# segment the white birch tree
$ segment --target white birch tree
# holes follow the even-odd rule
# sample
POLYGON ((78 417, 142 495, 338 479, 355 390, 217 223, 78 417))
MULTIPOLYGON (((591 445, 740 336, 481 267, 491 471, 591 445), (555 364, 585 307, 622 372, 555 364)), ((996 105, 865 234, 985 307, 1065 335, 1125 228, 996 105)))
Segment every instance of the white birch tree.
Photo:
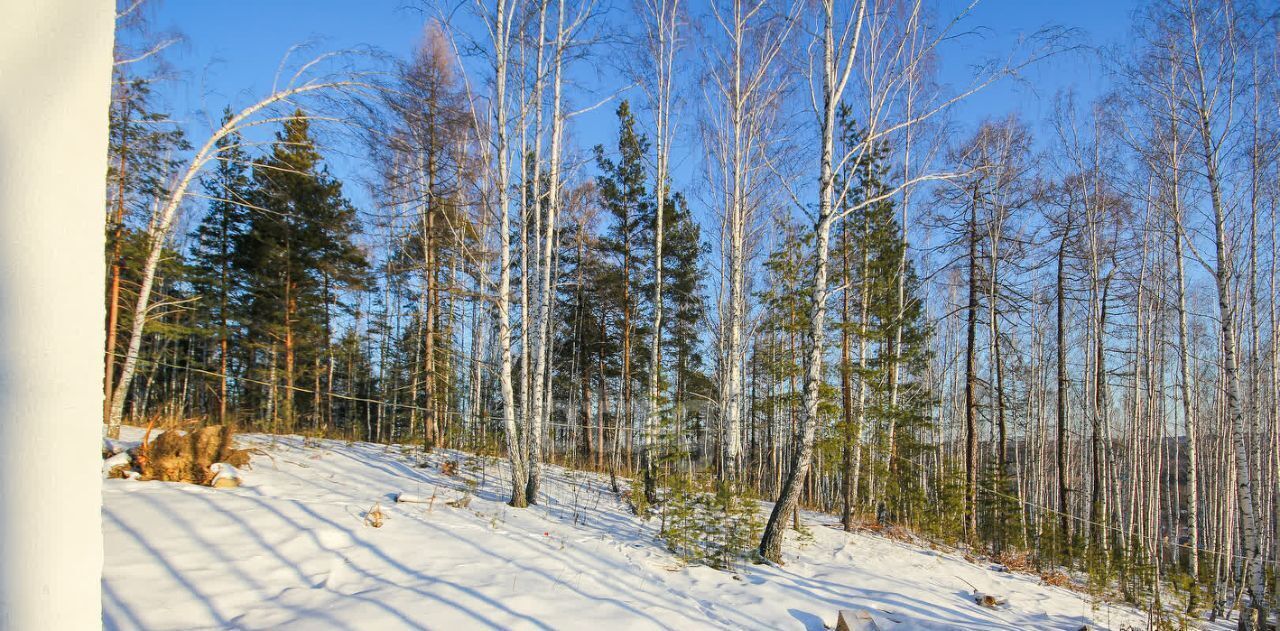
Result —
POLYGON ((332 56, 325 55, 305 63, 280 86, 274 88, 270 94, 229 118, 209 136, 178 177, 167 198, 161 202, 148 225, 148 245, 133 313, 132 325, 119 379, 110 395, 110 408, 106 430, 109 436, 117 437, 124 412, 124 408, 137 367, 144 330, 150 315, 152 289, 161 258, 191 184, 205 167, 220 157, 219 140, 252 127, 286 120, 290 116, 274 113, 273 106, 283 105, 296 106, 298 99, 320 93, 359 89, 362 85, 359 77, 331 79, 310 77, 306 74, 332 56))

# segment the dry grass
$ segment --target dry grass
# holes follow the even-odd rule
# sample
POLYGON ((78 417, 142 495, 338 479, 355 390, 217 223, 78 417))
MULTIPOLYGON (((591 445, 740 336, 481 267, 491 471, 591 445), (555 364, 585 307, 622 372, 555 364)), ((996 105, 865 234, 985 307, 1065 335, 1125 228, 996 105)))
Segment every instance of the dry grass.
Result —
POLYGON ((1070 589, 1074 587, 1074 583, 1066 573, 1058 570, 1053 570, 1039 574, 1041 582, 1046 585, 1066 588, 1070 589))
POLYGON ((366 525, 376 528, 380 528, 384 522, 384 517, 379 503, 375 503, 365 514, 365 521, 366 525))
POLYGON ((994 557, 994 561, 1002 565, 1011 572, 1028 573, 1033 572, 1035 568, 1034 560, 1029 553, 1022 551, 1004 551, 994 557))
POLYGON ((224 462, 236 467, 245 467, 250 463, 248 450, 234 449, 233 444, 234 427, 219 425, 210 425, 185 434, 176 429, 165 430, 153 441, 144 440, 134 454, 134 464, 144 480, 154 480, 192 483, 206 485, 212 482, 214 475, 209 466, 218 462, 224 462))

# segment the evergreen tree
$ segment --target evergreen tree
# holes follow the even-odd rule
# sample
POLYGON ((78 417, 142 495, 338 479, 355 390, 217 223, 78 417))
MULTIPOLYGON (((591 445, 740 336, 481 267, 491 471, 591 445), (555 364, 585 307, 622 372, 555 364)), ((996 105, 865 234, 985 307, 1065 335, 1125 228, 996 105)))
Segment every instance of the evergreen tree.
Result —
MULTIPOLYGON (((893 197, 881 199, 889 189, 888 146, 881 143, 864 150, 841 176, 841 184, 849 183, 846 205, 852 209, 841 229, 851 231, 852 238, 842 239, 842 246, 847 248, 851 271, 849 290, 859 297, 859 304, 865 303, 866 319, 851 323, 853 335, 865 342, 869 353, 857 376, 865 390, 865 420, 870 430, 869 495, 880 504, 877 511, 894 520, 916 519, 927 504, 913 460, 928 448, 922 437, 929 427, 932 399, 924 384, 924 373, 929 357, 930 329, 925 322, 920 283, 910 256, 904 256, 905 244, 893 197)), ((851 148, 862 142, 863 135, 846 108, 841 111, 842 141, 851 148)))
POLYGON ((604 425, 616 426, 605 418, 609 411, 607 382, 617 376, 618 341, 609 334, 609 325, 620 311, 614 301, 618 293, 608 283, 616 279, 615 269, 604 261, 598 238, 592 227, 599 200, 594 184, 588 183, 569 191, 562 217, 565 221, 561 236, 559 297, 556 304, 561 313, 555 319, 561 326, 555 346, 556 365, 569 368, 558 373, 557 383, 565 392, 575 414, 577 454, 589 465, 603 467, 605 453, 610 442, 604 425))
POLYGON ((117 73, 109 113, 109 122, 106 220, 107 304, 104 391, 104 420, 108 418, 115 386, 116 358, 123 350, 118 347, 119 333, 132 323, 122 321, 121 314, 130 311, 122 287, 131 270, 140 269, 146 251, 145 226, 155 205, 167 197, 171 179, 181 164, 180 157, 189 147, 182 130, 169 124, 168 115, 154 108, 149 81, 117 73))
POLYGON ((616 110, 619 126, 616 161, 607 157, 603 146, 597 145, 595 149, 596 160, 601 173, 596 180, 601 202, 613 219, 607 232, 600 240, 601 248, 612 259, 608 277, 603 279, 603 287, 612 288, 616 293, 614 302, 619 305, 620 317, 617 333, 622 343, 621 355, 622 424, 629 432, 634 426, 634 383, 643 381, 647 353, 644 348, 641 310, 644 296, 644 272, 653 266, 646 263, 642 245, 651 241, 644 236, 654 224, 652 200, 649 195, 644 160, 649 148, 648 140, 636 130, 636 122, 627 101, 623 101, 616 110))
POLYGON ((811 310, 812 292, 806 288, 806 276, 811 269, 813 235, 789 216, 776 215, 773 220, 774 247, 764 262, 765 276, 762 290, 756 294, 764 311, 752 349, 753 374, 759 383, 755 396, 755 413, 748 417, 764 416, 763 458, 767 459, 767 471, 760 483, 776 487, 794 445, 790 436, 798 425, 802 412, 804 379, 803 348, 811 310))
MULTIPOLYGON (((250 215, 247 206, 253 193, 249 173, 249 157, 241 145, 243 139, 237 132, 221 138, 217 144, 219 159, 212 172, 203 182, 206 196, 210 199, 205 216, 193 233, 194 241, 190 256, 190 281, 197 300, 197 319, 210 325, 202 328, 217 344, 217 364, 206 359, 204 366, 219 373, 218 420, 225 423, 227 419, 230 363, 229 358, 230 343, 237 318, 235 314, 244 287, 243 270, 237 263, 235 248, 249 228, 250 215)), ((230 119, 232 113, 229 108, 224 111, 223 123, 230 119)))
POLYGON ((144 221, 149 215, 154 202, 167 196, 171 178, 181 163, 181 154, 191 148, 181 129, 172 123, 168 114, 157 110, 148 80, 118 75, 109 112, 107 191, 108 230, 113 231, 129 220, 144 221))
POLYGON ((805 274, 808 273, 812 240, 809 234, 797 223, 786 217, 776 217, 774 231, 777 238, 775 249, 769 254, 764 264, 766 274, 765 287, 757 296, 766 310, 760 328, 761 339, 757 343, 756 353, 764 357, 758 362, 765 374, 779 385, 774 395, 766 398, 766 404, 786 410, 789 426, 793 426, 800 412, 803 372, 801 346, 807 323, 812 293, 805 289, 805 274))
POLYGON ((662 373, 670 382, 672 408, 675 412, 671 420, 677 432, 688 435, 676 437, 697 445, 699 428, 694 425, 699 419, 688 406, 691 397, 712 397, 711 383, 704 370, 700 336, 706 314, 706 302, 703 293, 705 271, 702 266, 707 247, 702 239, 700 226, 694 221, 686 199, 682 194, 676 192, 664 206, 664 330, 663 355, 670 358, 671 366, 662 373))
POLYGON ((300 111, 285 121, 270 154, 254 164, 252 172, 254 205, 261 209, 252 214, 249 227, 237 248, 236 257, 248 274, 248 311, 252 341, 265 355, 269 375, 281 374, 283 391, 268 393, 286 427, 295 427, 298 398, 293 388, 315 389, 310 411, 313 427, 320 426, 320 361, 331 359, 332 313, 340 289, 362 286, 367 264, 363 253, 351 240, 359 231, 355 209, 342 195, 342 184, 330 175, 315 145, 306 116, 300 111), (310 375, 310 384, 300 379, 310 375))

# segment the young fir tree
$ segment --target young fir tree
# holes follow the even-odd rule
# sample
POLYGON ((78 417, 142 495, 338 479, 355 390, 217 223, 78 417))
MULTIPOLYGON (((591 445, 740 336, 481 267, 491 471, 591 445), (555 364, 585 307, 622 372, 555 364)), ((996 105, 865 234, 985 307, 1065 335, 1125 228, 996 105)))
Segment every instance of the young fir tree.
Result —
POLYGON ((699 444, 698 416, 690 413, 687 405, 691 397, 711 396, 711 384, 703 369, 703 359, 699 342, 700 332, 706 312, 706 303, 702 291, 706 274, 701 261, 708 248, 702 241, 700 226, 693 220, 685 196, 676 192, 664 206, 664 316, 663 355, 670 358, 671 366, 662 373, 671 392, 672 414, 668 441, 683 442, 694 445, 699 444))
MULTIPOLYGON (((910 257, 905 255, 906 244, 893 197, 881 199, 889 189, 888 146, 882 143, 866 149, 840 178, 850 186, 846 202, 852 210, 841 229, 851 231, 851 238, 840 239, 850 266, 849 288, 860 306, 856 322, 845 323, 868 351, 855 372, 863 393, 864 421, 869 429, 867 491, 879 514, 894 521, 919 522, 930 503, 924 492, 916 462, 928 447, 922 439, 929 427, 932 396, 925 387, 924 374, 930 351, 930 330, 925 321, 920 282, 910 257)), ((852 147, 862 142, 863 134, 846 110, 841 111, 842 141, 852 147)))
MULTIPOLYGON (((219 157, 212 171, 202 183, 209 202, 206 214, 193 233, 194 242, 190 255, 190 281, 196 298, 197 321, 208 323, 202 330, 208 333, 216 350, 203 349, 205 369, 218 372, 217 418, 220 423, 227 423, 229 399, 230 348, 238 318, 236 314, 244 285, 243 270, 237 265, 235 247, 242 240, 249 227, 250 215, 247 205, 252 194, 248 156, 243 147, 240 134, 234 133, 221 138, 216 144, 219 157)), ((223 123, 233 115, 229 108, 224 111, 223 123)))
POLYGON ((664 290, 665 317, 664 354, 673 357, 674 365, 663 373, 676 381, 672 386, 675 414, 664 424, 662 460, 671 470, 662 479, 664 489, 660 529, 663 540, 669 549, 687 563, 702 564, 722 570, 732 570, 753 553, 763 527, 759 504, 740 487, 714 478, 706 472, 699 473, 690 463, 716 453, 693 453, 705 431, 705 411, 695 413, 687 409, 683 402, 692 399, 710 400, 716 388, 704 370, 698 342, 698 331, 705 316, 706 302, 701 292, 705 272, 700 265, 707 248, 702 242, 700 228, 693 220, 683 196, 675 193, 665 205, 664 290))
POLYGON ((333 308, 340 290, 362 285, 367 264, 363 253, 351 240, 359 231, 355 210, 342 194, 342 184, 330 175, 315 145, 306 116, 300 111, 284 123, 270 154, 253 165, 253 204, 261 210, 252 213, 249 228, 237 246, 236 259, 246 270, 248 289, 248 325, 252 339, 266 364, 273 391, 265 393, 273 402, 268 406, 288 428, 295 428, 297 408, 306 401, 294 388, 312 390, 309 410, 314 429, 322 423, 321 361, 332 361, 331 346, 333 308))
POLYGON ((786 433, 797 426, 802 409, 804 370, 802 361, 804 336, 808 326, 812 294, 806 281, 813 241, 809 232, 788 217, 776 217, 775 224, 776 245, 765 261, 765 289, 757 294, 765 312, 753 350, 753 363, 770 384, 758 398, 758 404, 768 421, 765 433, 765 450, 768 455, 769 479, 779 479, 784 458, 782 454, 790 449, 786 433), (773 431, 778 427, 784 428, 782 432, 773 431))

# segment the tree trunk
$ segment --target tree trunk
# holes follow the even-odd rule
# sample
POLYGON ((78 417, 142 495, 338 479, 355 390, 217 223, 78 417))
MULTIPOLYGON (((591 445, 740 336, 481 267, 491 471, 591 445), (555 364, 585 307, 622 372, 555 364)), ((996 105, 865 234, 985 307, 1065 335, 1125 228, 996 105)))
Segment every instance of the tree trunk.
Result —
POLYGON ((965 462, 966 471, 965 524, 966 537, 971 543, 977 541, 977 519, 978 449, 977 402, 977 369, 976 346, 977 314, 979 309, 977 255, 978 246, 977 225, 977 208, 979 201, 978 191, 975 186, 969 218, 968 279, 968 302, 966 314, 966 362, 964 396, 966 439, 965 462))
POLYGON ((1221 191, 1209 117, 1206 111, 1201 117, 1200 133, 1206 160, 1205 172, 1209 187, 1214 219, 1216 281, 1222 349, 1222 365, 1226 399, 1226 413, 1231 424, 1237 478, 1236 482, 1243 552, 1248 573, 1244 580, 1250 598, 1249 607, 1254 618, 1262 620, 1265 615, 1265 564, 1260 554, 1259 532, 1247 438, 1251 433, 1240 400, 1240 380, 1237 362, 1238 346, 1235 329, 1235 309, 1231 295, 1233 279, 1233 261, 1227 240, 1226 212, 1221 191))
POLYGON ((1072 540, 1068 480, 1068 421, 1067 398, 1069 383, 1067 374, 1066 319, 1066 247, 1071 224, 1069 211, 1057 254, 1056 291, 1055 297, 1056 309, 1057 432, 1056 449, 1059 526, 1061 541, 1061 553, 1069 566, 1072 554, 1072 540))
MULTIPOLYGON (((762 556, 774 562, 781 562, 781 549, 785 519, 798 509, 798 501, 802 484, 810 468, 814 439, 819 420, 820 386, 823 380, 823 358, 825 343, 825 323, 828 295, 827 281, 830 233, 835 216, 833 158, 837 107, 848 70, 841 76, 835 49, 834 0, 824 0, 823 110, 819 172, 819 209, 815 232, 815 253, 812 304, 806 344, 804 407, 800 422, 796 448, 792 456, 788 473, 764 531, 759 549, 762 556)), ((860 3, 855 20, 859 26, 867 5, 860 3)), ((857 44, 854 38, 849 54, 850 64, 857 44)))
POLYGON ((516 421, 514 391, 512 379, 511 316, 511 258, 509 198, 509 174, 506 101, 507 57, 509 48, 508 0, 496 0, 493 22, 495 93, 493 108, 497 173, 495 182, 497 206, 496 211, 500 216, 500 266, 498 296, 498 323, 501 358, 500 373, 500 386, 503 399, 503 415, 512 484, 511 506, 521 508, 527 506, 526 493, 527 478, 525 442, 516 421))

